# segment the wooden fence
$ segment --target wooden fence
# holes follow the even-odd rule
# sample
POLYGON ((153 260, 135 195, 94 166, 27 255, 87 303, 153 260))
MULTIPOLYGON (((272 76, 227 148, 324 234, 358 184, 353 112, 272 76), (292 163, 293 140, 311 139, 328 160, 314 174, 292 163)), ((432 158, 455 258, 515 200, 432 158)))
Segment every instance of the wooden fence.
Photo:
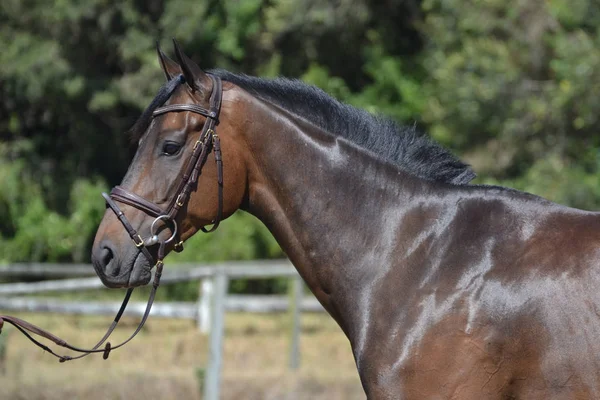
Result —
MULTIPOLYGON (((210 351, 204 386, 204 400, 219 400, 222 362, 222 346, 224 338, 224 316, 227 311, 238 311, 264 313, 289 311, 293 323, 290 336, 290 368, 298 369, 300 361, 299 336, 301 312, 323 312, 323 308, 314 297, 304 297, 302 280, 287 260, 261 261, 211 264, 199 267, 192 264, 168 265, 161 280, 161 285, 180 282, 201 281, 198 302, 156 302, 150 316, 166 318, 186 318, 196 320, 201 331, 209 333, 210 351), (228 288, 230 279, 261 279, 283 277, 290 278, 289 296, 268 296, 228 295, 228 288)), ((72 302, 43 297, 23 297, 29 294, 88 290, 104 288, 91 265, 25 264, 0 266, 0 278, 25 277, 29 279, 53 279, 38 282, 0 283, 0 310, 61 313, 91 315, 114 315, 121 304, 114 302, 72 302)), ((142 316, 146 303, 133 302, 128 305, 126 315, 142 316)))

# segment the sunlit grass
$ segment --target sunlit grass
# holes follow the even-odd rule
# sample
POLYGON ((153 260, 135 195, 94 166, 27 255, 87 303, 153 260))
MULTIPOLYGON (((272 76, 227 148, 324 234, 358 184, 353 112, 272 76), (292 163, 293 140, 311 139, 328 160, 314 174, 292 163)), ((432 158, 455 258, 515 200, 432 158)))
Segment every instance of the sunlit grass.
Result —
MULTIPOLYGON (((115 351, 106 362, 98 355, 61 365, 52 357, 32 345, 15 330, 4 332, 2 337, 7 340, 6 371, 0 378, 0 399, 62 399, 167 399, 200 399, 199 384, 196 378, 198 370, 206 367, 208 338, 198 332, 193 321, 151 319, 140 335, 124 348, 115 351)), ((302 323, 301 352, 302 362, 299 372, 291 372, 288 368, 288 315, 263 315, 231 313, 226 316, 222 394, 222 399, 364 399, 347 339, 331 318, 323 314, 304 314, 302 323)), ((78 345, 91 346, 101 337, 112 318, 91 317, 27 314, 21 316, 78 345)), ((137 318, 124 318, 122 325, 115 333, 114 344, 128 336, 137 324, 137 318)))

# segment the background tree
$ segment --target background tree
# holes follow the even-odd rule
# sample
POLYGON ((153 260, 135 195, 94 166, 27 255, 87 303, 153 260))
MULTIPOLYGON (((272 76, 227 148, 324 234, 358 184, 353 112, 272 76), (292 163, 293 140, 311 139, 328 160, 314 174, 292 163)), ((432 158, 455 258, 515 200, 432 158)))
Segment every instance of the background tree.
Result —
MULTIPOLYGON (((109 2, 102 0, 79 1, 3 0, 0 9, 0 151, 0 261, 88 261, 92 238, 105 207, 98 193, 121 181, 134 150, 125 133, 164 81, 153 48, 158 38, 167 49, 171 37, 176 37, 199 64, 206 69, 217 67, 256 75, 297 77, 321 87, 340 100, 418 127, 457 152, 473 165, 480 175, 479 182, 498 183, 537 193, 559 202, 588 209, 600 209, 600 117, 600 5, 591 0, 487 0, 341 0, 333 3, 310 0, 162 0, 109 2)), ((251 216, 239 212, 214 236, 196 236, 187 251, 173 258, 190 261, 279 257, 283 254, 263 226, 251 216)))

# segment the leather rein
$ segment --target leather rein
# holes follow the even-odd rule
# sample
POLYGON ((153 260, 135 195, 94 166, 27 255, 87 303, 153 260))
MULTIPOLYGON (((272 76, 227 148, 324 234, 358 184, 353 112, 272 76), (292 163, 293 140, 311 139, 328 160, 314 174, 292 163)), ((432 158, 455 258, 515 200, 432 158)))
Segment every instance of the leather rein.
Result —
MULTIPOLYGON (((82 358, 93 353, 103 353, 103 358, 107 359, 112 350, 122 347, 134 338, 142 329, 150 313, 163 270, 166 245, 178 239, 173 246, 174 250, 179 252, 183 250, 183 243, 179 239, 176 220, 180 209, 188 202, 191 191, 195 189, 203 167, 211 151, 213 151, 217 169, 218 199, 217 215, 210 229, 200 228, 205 233, 212 232, 217 229, 222 218, 223 204, 223 168, 219 136, 215 131, 219 116, 222 98, 222 83, 219 77, 208 74, 213 84, 212 91, 209 102, 209 110, 196 104, 174 104, 157 108, 152 114, 153 118, 169 112, 192 112, 206 117, 206 121, 198 139, 195 144, 188 164, 177 188, 176 194, 165 211, 154 203, 119 186, 113 188, 109 194, 101 193, 107 204, 115 214, 140 252, 151 262, 155 262, 156 269, 151 290, 145 311, 139 325, 130 337, 118 345, 112 346, 107 340, 115 329, 125 310, 134 289, 129 288, 117 314, 106 333, 96 345, 90 349, 84 349, 71 345, 62 339, 34 325, 16 317, 0 315, 0 333, 4 322, 11 324, 36 345, 56 357, 62 362, 82 358), (145 239, 134 229, 125 215, 118 206, 117 202, 132 206, 155 218, 150 227, 150 236, 145 239), (50 340, 57 345, 82 354, 78 356, 59 355, 33 337, 34 335, 50 340), (158 236, 158 222, 171 226, 172 234, 166 241, 158 236), (148 248, 158 246, 156 260, 152 255, 148 248), (100 348, 104 343, 104 348, 100 348)), ((186 81, 182 74, 180 76, 173 78, 178 80, 177 86, 173 86, 173 90, 186 81)))

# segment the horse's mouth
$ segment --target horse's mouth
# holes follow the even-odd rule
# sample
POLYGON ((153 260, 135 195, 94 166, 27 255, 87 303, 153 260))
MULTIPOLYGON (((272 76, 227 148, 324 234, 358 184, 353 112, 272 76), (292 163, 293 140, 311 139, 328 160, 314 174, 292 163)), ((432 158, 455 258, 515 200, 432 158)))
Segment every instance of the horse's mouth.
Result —
POLYGON ((152 263, 144 256, 142 252, 139 252, 133 263, 133 264, 129 270, 130 272, 127 284, 127 288, 142 286, 148 284, 151 278, 152 263))
POLYGON ((104 285, 109 288, 131 288, 145 285, 151 280, 151 275, 152 263, 145 257, 143 253, 139 251, 135 251, 132 255, 123 260, 115 259, 111 261, 112 265, 104 270, 94 263, 95 270, 98 276, 104 285))

